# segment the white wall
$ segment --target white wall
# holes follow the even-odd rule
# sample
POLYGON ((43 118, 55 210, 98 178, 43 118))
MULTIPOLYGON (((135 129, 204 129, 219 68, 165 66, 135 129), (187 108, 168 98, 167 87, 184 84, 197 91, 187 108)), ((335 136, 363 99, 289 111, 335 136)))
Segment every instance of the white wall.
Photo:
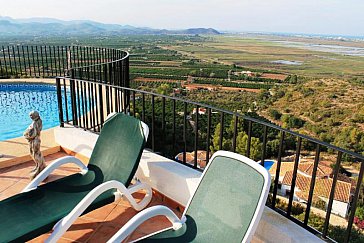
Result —
POLYGON ((201 172, 195 170, 154 153, 144 150, 136 175, 137 179, 148 184, 153 188, 182 205, 186 206, 190 197, 196 189, 200 179, 201 172))
POLYGON ((280 191, 281 191, 280 194, 280 195, 285 196, 286 196, 286 190, 290 190, 291 187, 287 185, 282 184, 280 191))
POLYGON ((332 213, 337 214, 344 218, 345 218, 347 214, 348 206, 349 206, 348 203, 343 202, 335 200, 333 202, 332 209, 332 213))
POLYGON ((55 141, 64 148, 68 149, 84 156, 90 158, 92 151, 97 139, 98 135, 84 130, 75 128, 65 124, 65 127, 63 128, 58 127, 54 129, 54 133, 55 141))

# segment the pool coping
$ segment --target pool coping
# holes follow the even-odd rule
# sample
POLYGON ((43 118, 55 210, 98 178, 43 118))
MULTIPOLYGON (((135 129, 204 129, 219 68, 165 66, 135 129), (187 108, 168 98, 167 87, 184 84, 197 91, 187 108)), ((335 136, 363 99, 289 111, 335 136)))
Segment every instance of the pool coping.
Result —
POLYGON ((0 79, 0 84, 3 83, 7 83, 14 84, 12 83, 20 84, 18 83, 31 84, 49 84, 56 85, 55 78, 18 78, 16 79, 0 79))
MULTIPOLYGON (((4 168, 9 167, 23 163, 28 161, 32 159, 29 152, 29 146, 27 140, 23 137, 19 137, 3 141, 0 141, 0 152, 3 156, 0 159, 0 168, 4 168)), ((55 142, 54 135, 54 128, 50 128, 42 131, 41 136, 41 151, 44 156, 55 153, 60 151, 60 146, 55 142)))

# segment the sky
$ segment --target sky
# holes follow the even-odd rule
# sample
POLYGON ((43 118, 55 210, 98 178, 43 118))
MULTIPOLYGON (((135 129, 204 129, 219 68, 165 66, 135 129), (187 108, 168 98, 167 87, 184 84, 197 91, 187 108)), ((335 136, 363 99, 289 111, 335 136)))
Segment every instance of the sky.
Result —
POLYGON ((143 27, 174 29, 180 29, 198 27, 210 27, 222 31, 226 30, 233 31, 281 32, 294 33, 328 34, 343 35, 364 36, 364 0, 358 0, 56 0, 0 0, 0 16, 8 16, 14 18, 47 17, 65 20, 92 20, 105 23, 110 23, 143 27))

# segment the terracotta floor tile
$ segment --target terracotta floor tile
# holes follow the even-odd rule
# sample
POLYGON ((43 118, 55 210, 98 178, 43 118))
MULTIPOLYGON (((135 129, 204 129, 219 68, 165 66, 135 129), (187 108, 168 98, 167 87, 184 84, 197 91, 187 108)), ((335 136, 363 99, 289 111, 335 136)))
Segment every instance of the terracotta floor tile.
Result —
POLYGON ((168 219, 166 217, 162 216, 157 216, 155 217, 150 219, 145 222, 139 226, 135 232, 130 236, 130 240, 132 240, 137 239, 141 237, 152 233, 166 228, 171 227, 172 225, 168 219))
POLYGON ((129 206, 117 205, 110 213, 105 220, 105 222, 111 223, 115 224, 119 226, 122 226, 130 219, 135 215, 137 214, 137 211, 132 208, 129 206))
POLYGON ((45 159, 46 162, 49 161, 65 156, 67 155, 63 152, 56 152, 58 153, 51 154, 46 156, 45 159))
POLYGON ((91 219, 99 221, 104 221, 114 209, 117 205, 113 204, 108 204, 100 208, 94 210, 82 216, 83 218, 87 219, 91 219))
POLYGON ((63 238, 61 238, 56 242, 59 243, 72 243, 70 242, 74 243, 78 243, 79 241, 72 240, 63 238))
POLYGON ((91 243, 95 243, 106 242, 120 229, 120 226, 114 224, 108 223, 104 223, 98 228, 87 242, 91 243))
POLYGON ((67 175, 59 175, 52 173, 42 182, 42 184, 45 183, 51 182, 57 180, 66 176, 67 175))
POLYGON ((49 237, 50 233, 46 233, 48 234, 44 234, 37 237, 27 242, 32 243, 36 243, 43 242, 49 237))
POLYGON ((29 163, 25 163, 23 164, 17 165, 9 168, 0 173, 0 178, 9 179, 13 180, 18 181, 22 179, 27 179, 29 178, 29 174, 31 170, 34 166, 34 162, 33 164, 29 163))
POLYGON ((5 193, 0 192, 0 201, 1 201, 9 197, 8 194, 3 194, 5 193))
MULTIPOLYGON (((136 192, 132 194, 132 195, 136 201, 137 202, 139 202, 144 198, 145 192, 136 192)), ((122 197, 119 201, 117 201, 118 204, 124 206, 128 207, 131 206, 129 202, 126 197, 122 197)))
POLYGON ((16 181, 7 179, 2 179, 0 176, 0 193, 16 183, 16 181))
POLYGON ((138 231, 138 230, 134 231, 127 239, 127 241, 132 241, 136 240, 145 236, 146 234, 143 233, 138 231))
POLYGON ((93 220, 88 220, 84 218, 78 218, 75 222, 62 237, 64 239, 81 242, 86 242, 93 234, 97 227, 99 227, 100 223, 93 220))
POLYGON ((147 206, 149 207, 158 205, 162 205, 166 206, 172 210, 178 217, 181 217, 183 213, 184 212, 179 211, 177 208, 176 206, 176 208, 172 208, 170 204, 168 203, 170 202, 165 203, 167 202, 161 202, 159 198, 152 198, 152 199, 151 203, 147 206))
MULTIPOLYGON (((26 183, 19 182, 15 183, 15 184, 11 186, 7 189, 2 192, 1 193, 1 197, 4 196, 5 196, 6 199, 7 198, 14 195, 19 193, 24 189, 27 184, 26 183)), ((0 199, 3 200, 4 198, 0 199)))

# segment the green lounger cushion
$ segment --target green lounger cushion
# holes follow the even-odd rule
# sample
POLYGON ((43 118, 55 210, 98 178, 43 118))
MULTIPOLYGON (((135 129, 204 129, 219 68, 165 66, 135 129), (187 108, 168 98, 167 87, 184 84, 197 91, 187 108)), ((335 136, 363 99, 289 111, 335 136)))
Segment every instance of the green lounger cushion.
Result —
POLYGON ((264 177, 253 168, 246 164, 232 158, 221 156, 217 156, 212 163, 198 187, 198 193, 195 194, 187 210, 186 215, 187 220, 185 225, 180 229, 176 231, 170 229, 163 231, 144 240, 150 242, 241 242, 249 226, 257 207, 264 183, 264 177), (218 200, 210 200, 216 198, 218 200))
MULTIPOLYGON (((132 117, 122 114, 117 114, 105 123, 94 149, 88 167, 89 171, 85 175, 75 174, 40 186, 36 189, 25 193, 21 193, 0 202, 0 242, 7 242, 11 241, 22 242, 33 238, 52 229, 55 223, 69 213, 82 199, 89 192, 98 185, 104 182, 112 179, 120 181, 127 187, 130 183, 139 163, 145 142, 143 133, 140 121, 132 117)), ((99 196, 87 210, 87 212, 114 201, 114 190, 110 190, 99 196)))

